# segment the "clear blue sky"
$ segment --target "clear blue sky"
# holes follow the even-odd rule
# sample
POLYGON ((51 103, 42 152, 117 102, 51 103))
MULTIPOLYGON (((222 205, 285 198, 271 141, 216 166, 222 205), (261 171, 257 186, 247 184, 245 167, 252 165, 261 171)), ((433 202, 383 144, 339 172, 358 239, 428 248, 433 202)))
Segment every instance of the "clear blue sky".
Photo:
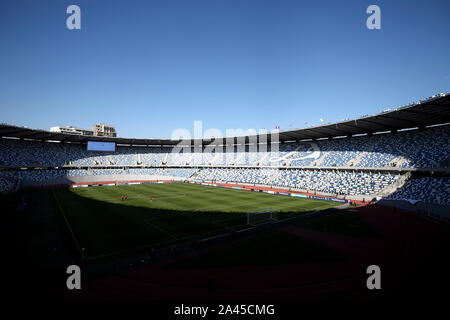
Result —
POLYGON ((450 91, 450 1, 397 1, 362 0, 352 1, 212 0, 104 1, 64 0, 44 1, 2 0, 0 4, 0 94, 1 122, 46 129, 56 125, 73 125, 89 129, 96 121, 115 125, 121 137, 170 137, 172 130, 179 128, 193 129, 193 120, 202 120, 204 128, 217 128, 224 132, 226 128, 273 128, 278 125, 284 130, 318 124, 322 116, 328 122, 374 113, 414 101, 437 93, 450 91), (75 3, 81 7, 81 30, 67 30, 66 25, 66 7, 75 3), (366 25, 366 7, 375 3, 381 7, 381 30, 367 30, 366 25))

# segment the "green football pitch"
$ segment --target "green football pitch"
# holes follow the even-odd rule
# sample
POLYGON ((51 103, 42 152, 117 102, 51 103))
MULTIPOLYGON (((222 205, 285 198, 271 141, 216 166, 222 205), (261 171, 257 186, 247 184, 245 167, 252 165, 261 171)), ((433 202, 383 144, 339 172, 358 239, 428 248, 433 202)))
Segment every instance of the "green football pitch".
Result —
POLYGON ((225 233, 230 231, 248 228, 247 213, 254 210, 262 210, 270 208, 278 213, 278 220, 288 219, 300 215, 333 207, 340 204, 331 202, 223 188, 183 183, 171 183, 167 184, 144 184, 117 186, 102 186, 54 190, 55 199, 77 243, 88 258, 99 258, 123 254, 151 248, 167 247, 176 244, 187 243, 225 233), (122 200, 122 195, 127 195, 128 200, 122 200))

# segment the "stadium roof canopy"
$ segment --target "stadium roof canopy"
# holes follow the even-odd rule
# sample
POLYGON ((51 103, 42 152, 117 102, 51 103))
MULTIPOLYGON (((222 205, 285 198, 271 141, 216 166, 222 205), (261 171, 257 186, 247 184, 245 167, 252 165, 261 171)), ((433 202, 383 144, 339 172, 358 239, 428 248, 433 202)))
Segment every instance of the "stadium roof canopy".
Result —
MULTIPOLYGON (((450 94, 439 94, 416 103, 393 110, 387 110, 379 114, 318 126, 279 132, 278 141, 296 141, 344 136, 349 136, 389 131, 393 132, 404 129, 413 128, 423 128, 434 125, 450 123, 450 94)), ((6 124, 0 124, 0 136, 43 141, 54 141, 78 143, 85 143, 89 141, 115 142, 119 144, 132 145, 174 145, 179 144, 188 145, 213 144, 236 144, 260 142, 271 142, 271 135, 263 136, 264 135, 245 136, 197 140, 192 139, 182 140, 163 139, 119 138, 90 136, 53 132, 14 126, 6 124)))

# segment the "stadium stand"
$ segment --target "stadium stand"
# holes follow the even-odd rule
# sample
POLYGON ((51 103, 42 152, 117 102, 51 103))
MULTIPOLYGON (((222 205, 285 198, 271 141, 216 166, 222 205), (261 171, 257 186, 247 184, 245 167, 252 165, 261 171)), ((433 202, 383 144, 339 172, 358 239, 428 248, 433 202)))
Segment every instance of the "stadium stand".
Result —
MULTIPOLYGON (((389 134, 311 142, 298 142, 281 144, 278 151, 256 152, 242 152, 223 153, 207 147, 203 152, 192 153, 190 149, 163 147, 145 147, 118 146, 116 152, 100 152, 86 151, 82 145, 77 144, 47 143, 4 138, 0 142, 0 161, 4 167, 65 167, 65 170, 14 170, 1 172, 1 177, 35 181, 43 181, 65 176, 112 175, 135 174, 169 176, 188 178, 195 174, 198 180, 234 182, 271 185, 346 195, 384 195, 399 178, 400 174, 369 172, 320 170, 326 167, 341 169, 350 167, 357 168, 383 168, 389 166, 403 168, 435 168, 449 158, 448 147, 450 132, 448 125, 422 131, 414 130, 389 134), (214 165, 234 168, 125 168, 139 165, 150 166, 209 166, 214 165), (301 169, 289 170, 278 170, 279 167, 289 168, 306 167, 301 169), (319 160, 320 164, 317 169, 307 168, 316 165, 319 160), (240 166, 254 166, 251 168, 237 168, 240 166), (277 167, 272 169, 266 167, 277 167)), ((420 189, 417 185, 429 188, 432 184, 432 178, 423 180, 429 182, 418 184, 407 184, 403 193, 397 193, 396 198, 411 198, 420 189)), ((427 200, 447 204, 448 198, 442 196, 432 199, 414 196, 422 201, 427 200)), ((8 190, 7 184, 3 178, 1 190, 8 190)))
POLYGON ((255 184, 269 184, 271 177, 275 175, 278 170, 274 169, 260 169, 256 168, 248 169, 215 169, 211 168, 209 169, 203 169, 196 177, 197 179, 211 181, 234 182, 246 183, 255 184))
POLYGON ((10 192, 14 190, 16 186, 16 179, 5 177, 0 177, 0 193, 6 193, 10 192))
POLYGON ((130 174, 151 175, 160 176, 168 176, 179 177, 188 178, 198 171, 198 169, 178 168, 177 169, 173 168, 131 168, 128 170, 130 174))
POLYGON ((375 173, 341 172, 336 172, 325 170, 288 170, 266 169, 203 169, 196 178, 208 181, 235 182, 297 188, 308 191, 317 191, 341 195, 381 195, 385 189, 390 186, 398 180, 401 175, 375 173))
POLYGON ((64 176, 67 176, 67 170, 9 170, 5 170, 0 172, 0 177, 5 178, 5 177, 10 178, 14 178, 23 180, 40 181, 44 181, 53 179, 64 176))
POLYGON ((282 144, 279 151, 257 152, 211 152, 209 148, 204 148, 203 152, 192 152, 195 150, 186 150, 180 151, 180 148, 158 147, 145 148, 141 147, 124 147, 118 146, 116 152, 102 152, 86 151, 83 146, 76 144, 47 143, 6 139, 0 140, 0 162, 7 167, 44 167, 69 166, 79 167, 110 166, 134 166, 139 165, 150 166, 219 165, 228 166, 245 165, 249 166, 259 162, 257 166, 271 166, 300 167, 314 165, 314 161, 323 156, 321 167, 363 167, 380 168, 388 166, 396 159, 405 159, 397 163, 401 168, 435 168, 450 156, 448 145, 450 138, 449 126, 427 129, 422 132, 416 130, 391 134, 378 135, 371 137, 357 137, 350 139, 336 139, 311 143, 302 142, 282 144))
POLYGON ((313 128, 307 128, 279 133, 279 141, 272 143, 266 140, 258 145, 244 139, 244 144, 238 144, 238 137, 232 137, 231 144, 214 145, 212 140, 204 139, 200 147, 193 140, 181 141, 159 139, 91 138, 17 127, 4 124, 0 125, 1 136, 0 145, 0 186, 2 191, 11 190, 17 180, 46 181, 62 177, 111 176, 125 177, 129 174, 136 175, 174 177, 190 179, 267 185, 351 196, 387 196, 391 199, 404 199, 424 201, 449 205, 448 169, 450 165, 449 143, 450 139, 450 95, 441 94, 423 100, 417 103, 379 114, 313 128), (116 142, 116 152, 86 151, 86 139, 116 142), (439 171, 443 178, 433 178, 431 171, 439 171), (422 176, 418 177, 414 172, 421 172, 422 176), (256 145, 259 149, 253 150, 256 145))
POLYGON ((387 199, 394 200, 420 201, 445 205, 450 205, 450 178, 441 178, 425 177, 423 178, 410 179, 402 188, 388 196, 387 199))

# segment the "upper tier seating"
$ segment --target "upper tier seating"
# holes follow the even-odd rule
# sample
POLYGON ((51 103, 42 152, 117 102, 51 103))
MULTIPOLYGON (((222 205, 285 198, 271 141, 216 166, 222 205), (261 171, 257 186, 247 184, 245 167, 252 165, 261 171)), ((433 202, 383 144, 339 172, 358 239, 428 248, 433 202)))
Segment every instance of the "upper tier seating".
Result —
MULTIPOLYGON (((6 180, 18 179, 34 181, 45 181, 67 176, 107 175, 119 175, 126 174, 126 171, 122 169, 94 169, 90 171, 85 169, 57 170, 47 170, 28 170, 24 171, 20 170, 16 170, 0 171, 0 177, 6 184, 6 180)), ((154 168, 138 169, 132 168, 128 170, 128 174, 136 174, 153 175, 175 177, 188 178, 198 171, 198 169, 182 168, 154 168)))
POLYGON ((391 165, 394 161, 399 167, 408 168, 436 168, 449 157, 450 126, 425 129, 424 131, 411 130, 392 134, 377 134, 371 137, 366 136, 349 138, 339 138, 331 140, 320 140, 313 142, 300 142, 282 143, 276 151, 274 147, 263 150, 236 150, 229 152, 225 150, 217 150, 211 147, 205 147, 202 151, 186 148, 117 146, 116 152, 101 152, 87 151, 85 146, 74 144, 27 141, 21 141, 13 139, 0 139, 0 166, 9 167, 59 167, 64 165, 77 167, 116 166, 174 166, 197 165, 234 166, 277 166, 296 167, 313 166, 336 167, 370 167, 379 168, 391 165))

